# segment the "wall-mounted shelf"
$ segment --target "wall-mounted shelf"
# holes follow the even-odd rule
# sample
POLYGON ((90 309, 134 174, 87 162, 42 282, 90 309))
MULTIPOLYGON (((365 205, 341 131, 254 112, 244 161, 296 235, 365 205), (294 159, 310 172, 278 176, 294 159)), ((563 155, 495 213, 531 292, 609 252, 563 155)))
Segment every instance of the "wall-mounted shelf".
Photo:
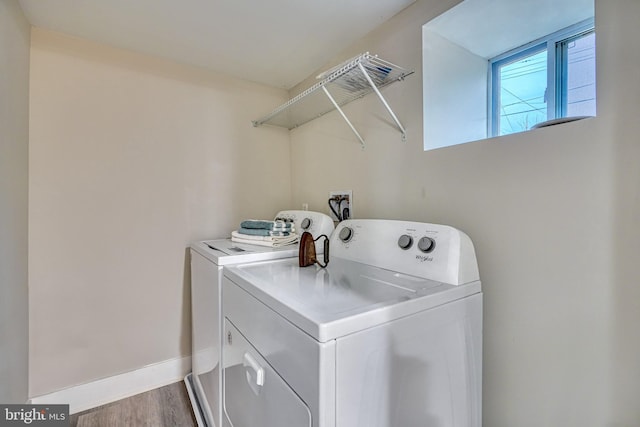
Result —
POLYGON ((380 92, 381 88, 402 80, 414 71, 409 71, 369 53, 365 53, 347 61, 318 76, 322 80, 260 119, 253 121, 253 126, 268 124, 292 129, 299 126, 336 109, 341 115, 364 146, 364 140, 346 116, 341 107, 374 91, 393 119, 402 135, 402 140, 406 140, 406 131, 380 92))

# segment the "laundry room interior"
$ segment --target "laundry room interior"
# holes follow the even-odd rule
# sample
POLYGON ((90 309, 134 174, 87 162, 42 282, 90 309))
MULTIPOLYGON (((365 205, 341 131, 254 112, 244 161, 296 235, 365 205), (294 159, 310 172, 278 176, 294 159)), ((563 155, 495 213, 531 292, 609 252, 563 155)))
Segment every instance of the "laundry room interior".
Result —
MULTIPOLYGON (((452 226, 466 233, 474 244, 482 290, 482 424, 486 427, 564 426, 635 427, 640 425, 640 222, 640 82, 637 69, 640 65, 640 2, 636 0, 595 0, 597 115, 586 119, 434 149, 425 149, 424 66, 423 25, 464 2, 457 0, 389 1, 389 16, 368 15, 370 30, 345 42, 326 27, 327 56, 303 64, 304 44, 283 50, 262 40, 260 34, 203 41, 206 16, 170 13, 176 6, 144 12, 156 20, 158 33, 135 32, 136 22, 124 20, 114 29, 108 13, 77 25, 84 9, 70 0, 43 2, 36 0, 0 0, 0 403, 70 403, 83 410, 183 380, 191 368, 191 280, 189 244, 203 239, 228 237, 245 219, 273 219, 277 212, 290 209, 329 213, 328 196, 335 191, 351 191, 351 218, 412 221, 452 226), (367 51, 413 72, 380 92, 405 130, 405 137, 375 92, 342 107, 363 143, 336 110, 291 129, 252 123, 316 83, 317 75, 367 51), (260 54, 204 58, 202 52, 219 43, 260 54), (188 26, 193 19, 193 34, 180 38, 161 30, 188 26), (110 42, 81 36, 82 31, 97 35, 112 33, 110 42), (202 48, 189 63, 189 38, 202 48), (128 46, 127 37, 140 37, 139 47, 128 46), (166 56, 166 51, 183 52, 183 60, 166 56), (230 61, 237 73, 220 71, 230 61), (266 69, 258 81, 252 68, 266 69)), ((292 1, 280 1, 291 6, 291 27, 304 34, 305 18, 292 1)), ((240 2, 249 23, 263 19, 256 1, 240 2)), ((119 0, 127 16, 139 16, 141 5, 119 0)), ((465 116, 460 114, 451 127, 464 126, 465 116)), ((354 7, 368 8, 366 1, 353 1, 354 7)))

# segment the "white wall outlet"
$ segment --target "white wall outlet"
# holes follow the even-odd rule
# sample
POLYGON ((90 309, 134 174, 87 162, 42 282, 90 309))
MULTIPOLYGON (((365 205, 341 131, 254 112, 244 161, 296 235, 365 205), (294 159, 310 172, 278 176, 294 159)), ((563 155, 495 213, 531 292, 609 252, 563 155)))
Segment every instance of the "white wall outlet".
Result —
POLYGON ((353 196, 351 190, 344 191, 330 191, 328 203, 329 205, 329 216, 335 221, 340 221, 353 218, 353 196))

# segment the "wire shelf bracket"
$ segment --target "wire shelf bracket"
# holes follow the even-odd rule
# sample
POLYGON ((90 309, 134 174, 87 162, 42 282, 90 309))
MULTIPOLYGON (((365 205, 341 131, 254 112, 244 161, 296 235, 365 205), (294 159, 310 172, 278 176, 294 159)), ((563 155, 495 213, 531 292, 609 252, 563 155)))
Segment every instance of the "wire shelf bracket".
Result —
POLYGON ((392 118, 401 135, 402 141, 406 141, 406 130, 379 90, 395 82, 404 80, 405 77, 413 73, 367 52, 351 59, 321 74, 317 77, 322 80, 280 106, 267 115, 252 122, 255 128, 264 124, 285 127, 290 130, 332 111, 337 110, 356 136, 364 149, 364 140, 341 108, 348 103, 374 92, 392 118))

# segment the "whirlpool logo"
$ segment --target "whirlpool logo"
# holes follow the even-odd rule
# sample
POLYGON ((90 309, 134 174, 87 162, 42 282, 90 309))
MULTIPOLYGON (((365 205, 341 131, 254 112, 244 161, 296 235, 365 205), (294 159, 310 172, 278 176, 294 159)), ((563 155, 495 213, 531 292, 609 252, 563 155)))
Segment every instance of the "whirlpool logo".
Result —
POLYGON ((0 405, 0 427, 21 426, 60 427, 69 427, 69 405, 0 405))

